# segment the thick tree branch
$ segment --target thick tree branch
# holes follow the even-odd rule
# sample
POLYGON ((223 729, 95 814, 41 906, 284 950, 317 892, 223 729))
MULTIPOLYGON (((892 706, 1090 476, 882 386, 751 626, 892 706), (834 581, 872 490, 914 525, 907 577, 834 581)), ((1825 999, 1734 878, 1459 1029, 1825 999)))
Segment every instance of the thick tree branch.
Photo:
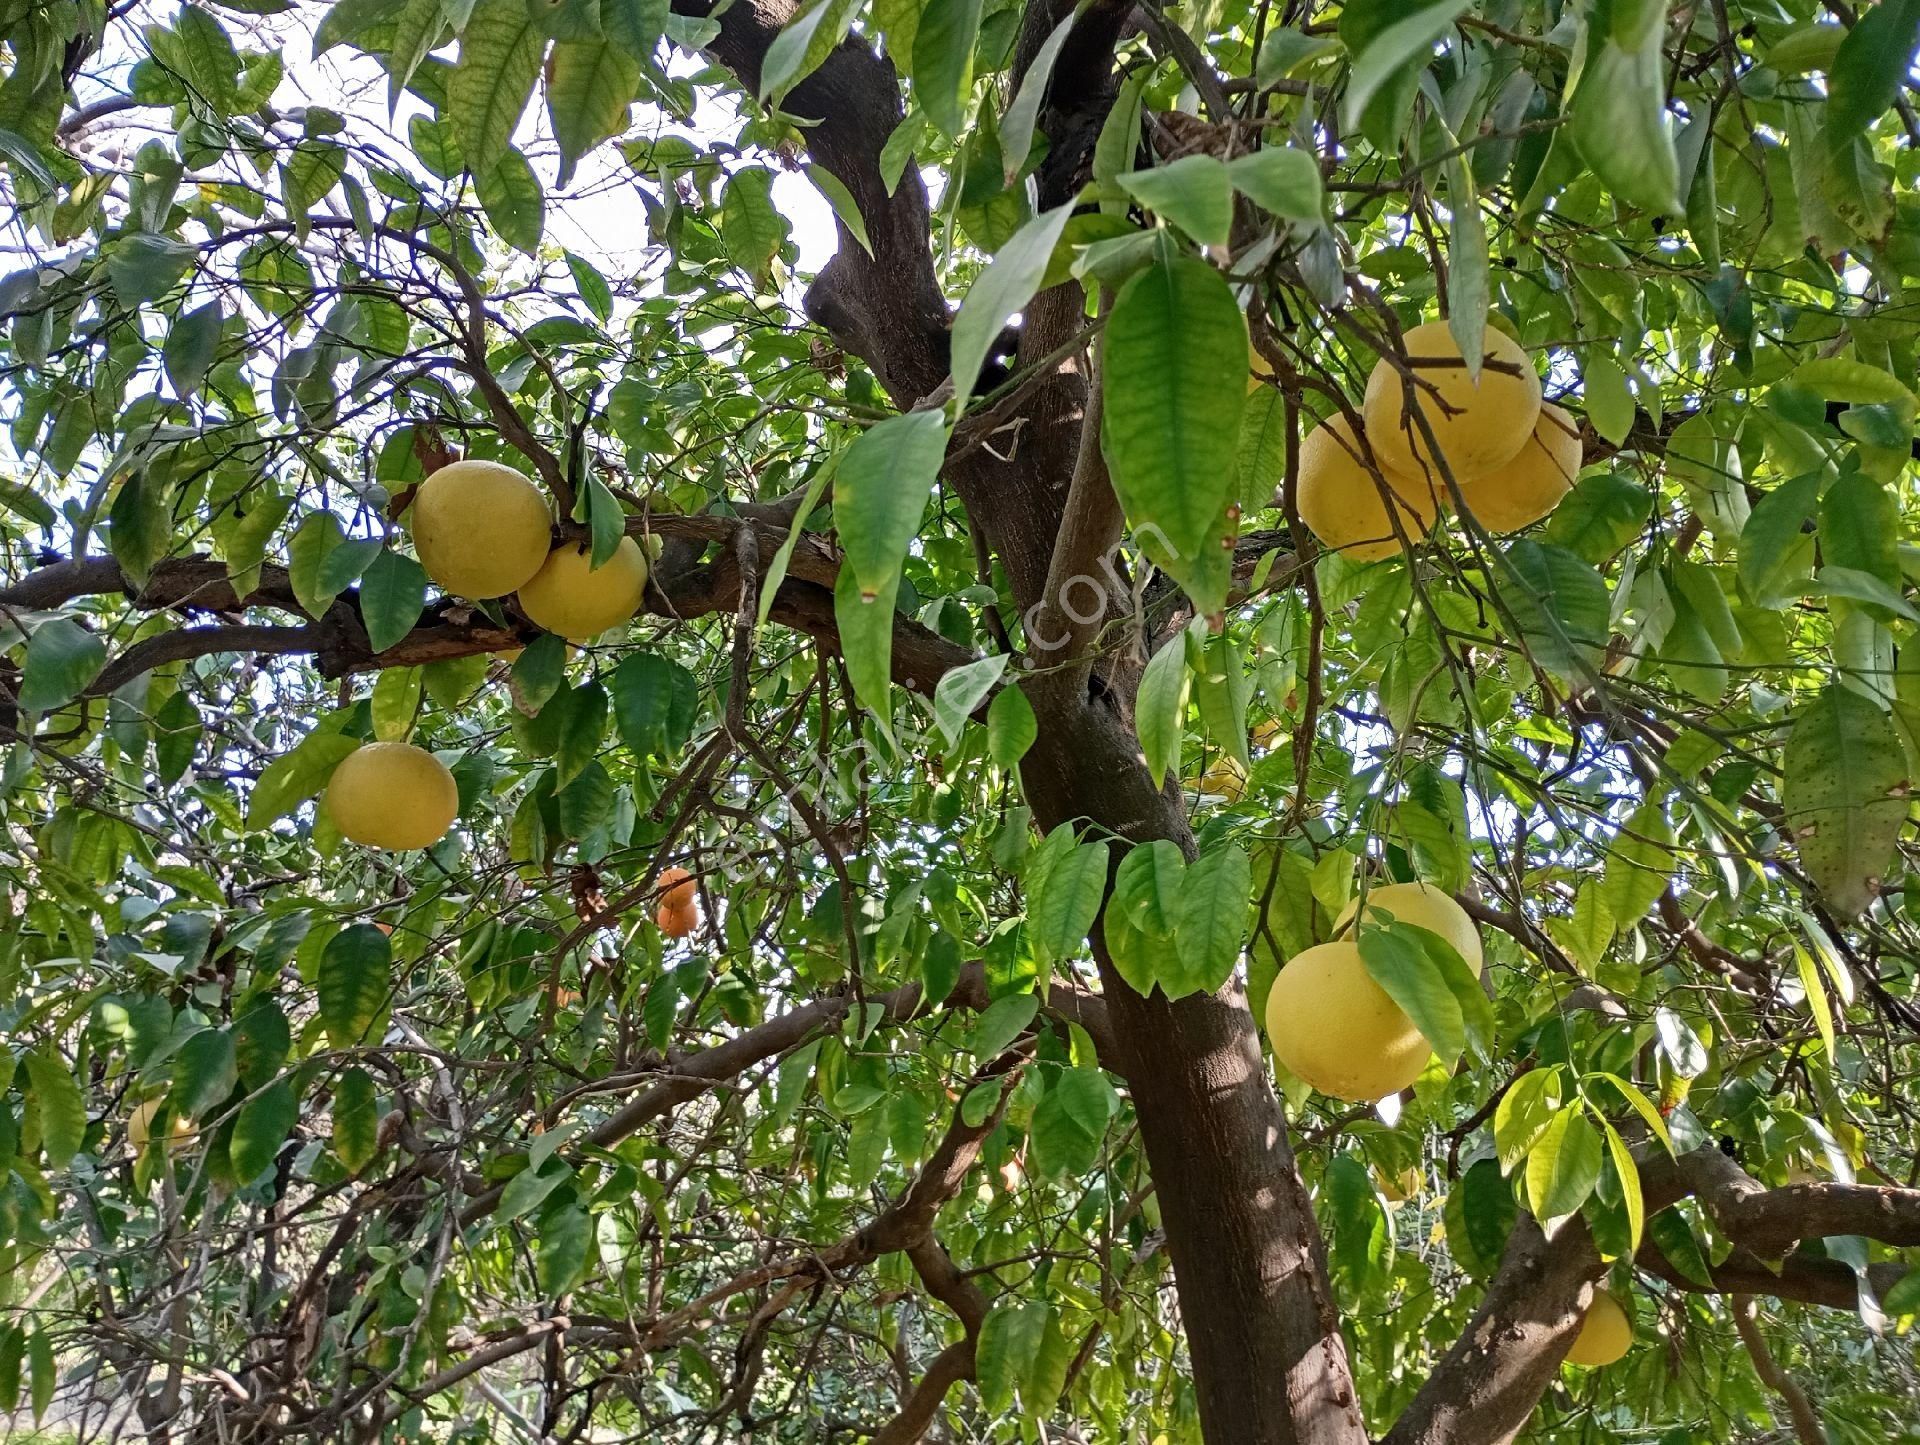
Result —
POLYGON ((1833 1183, 1794 1184, 1770 1190, 1747 1174, 1734 1159, 1716 1149, 1700 1149, 1681 1157, 1680 1168, 1691 1190, 1728 1237, 1761 1258, 1778 1258, 1800 1240, 1858 1234, 1897 1247, 1920 1245, 1920 1189, 1833 1183))
MULTIPOLYGON (((1719 1265, 1711 1266, 1705 1282, 1684 1274, 1650 1241, 1644 1241, 1635 1261, 1639 1267, 1674 1288, 1693 1293, 1761 1295, 1848 1312, 1856 1311, 1859 1303, 1858 1278, 1850 1267, 1839 1261, 1795 1253, 1773 1268, 1746 1251, 1736 1250, 1719 1265)), ((1904 1265, 1885 1263, 1869 1265, 1867 1282, 1877 1295, 1883 1294, 1908 1273, 1904 1265)))

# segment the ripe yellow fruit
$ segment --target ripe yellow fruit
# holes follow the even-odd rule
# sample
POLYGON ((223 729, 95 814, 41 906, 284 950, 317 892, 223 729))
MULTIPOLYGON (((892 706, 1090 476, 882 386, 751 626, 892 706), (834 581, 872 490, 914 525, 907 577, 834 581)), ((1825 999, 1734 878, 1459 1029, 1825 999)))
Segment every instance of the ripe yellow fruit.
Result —
MULTIPOLYGON (((1482 970, 1484 961, 1481 940, 1471 917, 1444 891, 1420 882, 1375 885, 1365 894, 1369 920, 1383 924, 1390 922, 1409 924, 1438 934, 1456 950, 1478 975, 1482 970)), ((1360 907, 1357 896, 1341 913, 1334 928, 1337 935, 1346 929, 1360 907)))
POLYGON ((1341 940, 1306 948, 1280 970, 1269 992, 1266 1009, 1267 1030, 1276 1056, 1294 1074, 1323 1094, 1354 1102, 1373 1102, 1408 1088, 1423 1071, 1432 1052, 1431 1045, 1367 971, 1356 942, 1341 940))
POLYGON ((1566 411, 1550 403, 1543 403, 1534 431, 1513 459, 1490 473, 1461 484, 1461 494, 1467 508, 1487 531, 1513 532, 1549 515, 1571 488, 1580 468, 1583 452, 1577 425, 1566 411))
POLYGON ((569 639, 586 640, 630 619, 639 609, 648 575, 646 555, 632 538, 624 537, 611 557, 598 570, 591 567, 591 549, 584 544, 565 543, 551 552, 535 576, 518 589, 519 604, 528 617, 543 629, 569 639))
MULTIPOLYGON (((1300 443, 1297 500, 1300 517, 1326 547, 1356 561, 1371 561, 1395 555, 1401 549, 1379 485, 1361 459, 1363 450, 1346 416, 1337 413, 1300 443)), ((1400 529, 1412 542, 1426 535, 1439 509, 1431 491, 1381 468, 1396 505, 1400 529)))
POLYGON ((1249 338, 1249 369, 1248 392, 1250 396, 1259 390, 1261 386, 1273 377, 1273 368, 1249 338))
POLYGON ((373 742, 348 755, 335 769, 325 793, 325 806, 335 825, 350 841, 382 849, 403 850, 430 847, 448 832, 458 811, 458 788, 449 770, 431 754, 406 742, 373 742))
MULTIPOLYGON (((1477 384, 1470 379, 1460 351, 1445 322, 1431 322, 1405 332, 1404 349, 1413 372, 1416 405, 1429 424, 1456 482, 1465 482, 1498 468, 1516 455, 1532 433, 1541 409, 1541 383, 1520 344, 1491 326, 1485 332, 1483 368, 1477 384)), ((1425 462, 1431 458, 1423 431, 1407 412, 1402 374, 1384 357, 1369 375, 1363 411, 1365 428, 1384 467, 1430 484, 1444 495, 1446 486, 1436 470, 1429 479, 1425 462)))
POLYGON ((699 912, 695 879, 685 870, 676 867, 663 870, 656 882, 660 895, 655 914, 656 923, 666 937, 681 938, 692 934, 699 925, 699 912))
POLYGON ((550 548, 552 516, 546 499, 530 479, 511 467, 487 460, 462 460, 435 471, 418 490, 411 511, 411 529, 417 558, 433 582, 452 594, 477 599, 500 597, 517 590, 540 570, 550 548))
POLYGON ((1565 1357, 1566 1362, 1587 1367, 1605 1366, 1618 1360, 1626 1354, 1634 1340, 1632 1323, 1620 1302, 1610 1293, 1600 1292, 1595 1295, 1572 1347, 1565 1357))
POLYGON ((1229 804, 1238 802, 1245 793, 1248 774, 1237 760, 1229 756, 1221 756, 1205 770, 1199 781, 1197 789, 1199 793, 1223 798, 1229 804))
MULTIPOLYGON (((127 1141, 131 1152, 137 1156, 145 1152, 152 1137, 153 1121, 166 1102, 163 1096, 156 1096, 140 1102, 129 1117, 127 1127, 127 1141)), ((186 1119, 174 1114, 170 1120, 165 1141, 167 1152, 177 1153, 190 1146, 197 1131, 194 1125, 186 1119)))
POLYGON ((1395 1175, 1389 1176, 1376 1164, 1371 1171, 1377 1189, 1389 1205, 1397 1205, 1424 1192, 1425 1178, 1419 1166, 1409 1166, 1395 1175))

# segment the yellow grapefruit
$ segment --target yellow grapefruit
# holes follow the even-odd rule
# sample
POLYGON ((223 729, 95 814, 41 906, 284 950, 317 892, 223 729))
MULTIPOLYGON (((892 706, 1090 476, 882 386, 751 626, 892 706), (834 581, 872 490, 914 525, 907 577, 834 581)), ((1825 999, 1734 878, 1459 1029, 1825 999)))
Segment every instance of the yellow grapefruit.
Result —
POLYGON ((1276 1057, 1294 1074, 1323 1094, 1355 1102, 1374 1102, 1409 1087, 1425 1068, 1432 1046, 1367 971, 1356 942, 1340 940, 1305 949, 1280 970, 1269 992, 1266 1009, 1267 1028, 1276 1057))
POLYGON ((419 488, 412 506, 411 529, 418 561, 437 585, 456 595, 479 599, 503 596, 522 586, 540 570, 551 544, 551 514, 546 499, 530 479, 509 466, 487 460, 462 460, 435 471, 419 488))
POLYGON ((431 753, 407 743, 393 741, 369 743, 347 756, 334 770, 325 794, 325 807, 340 832, 352 842, 390 850, 428 848, 447 833, 458 811, 458 790, 451 773, 431 753))
POLYGON ((1206 769, 1199 781, 1197 791, 1202 794, 1220 797, 1230 804, 1239 801, 1246 789, 1247 773, 1236 759, 1222 755, 1206 769))
POLYGON ((1589 1367, 1610 1365, 1625 1355, 1633 1343, 1633 1327, 1625 1309, 1611 1293, 1599 1292, 1594 1297, 1575 1340, 1565 1359, 1569 1363, 1589 1367))
POLYGON ((1581 467, 1582 449, 1578 428, 1570 414, 1550 403, 1542 403, 1540 416, 1530 437, 1513 459, 1488 474, 1461 484, 1461 496, 1474 517, 1490 532, 1516 531, 1550 514, 1570 489, 1581 467))
POLYGON ((528 618, 545 630, 575 640, 588 639, 631 618, 639 610, 649 570, 645 554, 631 537, 624 537, 611 557, 598 570, 591 567, 591 551, 586 545, 567 542, 552 551, 535 576, 518 589, 519 604, 528 618))
MULTIPOLYGON (((1401 922, 1430 931, 1447 940, 1478 975, 1483 968, 1483 952, 1478 932, 1470 916, 1444 891, 1420 882, 1375 885, 1365 894, 1369 920, 1376 923, 1401 922)), ((1339 935, 1353 919, 1360 903, 1358 897, 1348 904, 1336 921, 1335 932, 1339 935)))
MULTIPOLYGON (((1357 561, 1372 561, 1394 555, 1401 548, 1378 483, 1362 459, 1363 449, 1346 417, 1337 413, 1301 442, 1296 498, 1301 518, 1325 546, 1357 561)), ((1400 529, 1412 542, 1424 536, 1438 512, 1436 501, 1427 488, 1407 481, 1381 468, 1393 499, 1400 529)))
MULTIPOLYGON (((127 1140, 130 1149, 136 1156, 145 1152, 151 1139, 154 1120, 165 1105, 165 1096, 156 1096, 140 1102, 129 1117, 127 1127, 127 1140)), ((170 1119, 166 1133, 165 1145, 168 1153, 178 1153, 190 1145, 197 1131, 191 1121, 174 1114, 170 1119)))
MULTIPOLYGON (((1472 381, 1445 321, 1421 324, 1403 334, 1404 351, 1413 373, 1416 407, 1429 425, 1457 483, 1484 475, 1515 457, 1532 433, 1541 409, 1541 382, 1519 343, 1491 326, 1485 331, 1483 368, 1477 383, 1472 381)), ((1369 375, 1363 413, 1366 430, 1384 467, 1428 482, 1444 496, 1444 481, 1423 464, 1431 458, 1424 432, 1408 412, 1402 373, 1384 357, 1369 375)))

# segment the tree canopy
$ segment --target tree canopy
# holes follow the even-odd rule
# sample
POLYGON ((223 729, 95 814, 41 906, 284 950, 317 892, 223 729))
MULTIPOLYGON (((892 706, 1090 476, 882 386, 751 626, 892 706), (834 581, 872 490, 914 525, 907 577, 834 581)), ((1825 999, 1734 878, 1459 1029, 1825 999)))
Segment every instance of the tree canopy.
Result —
POLYGON ((925 0, 44 0, 0 18, 0 175, 13 268, 0 287, 0 1405, 61 1438, 1363 1445, 1920 1439, 1920 851, 1910 798, 1920 762, 1920 200, 1920 2, 1809 0, 925 0))

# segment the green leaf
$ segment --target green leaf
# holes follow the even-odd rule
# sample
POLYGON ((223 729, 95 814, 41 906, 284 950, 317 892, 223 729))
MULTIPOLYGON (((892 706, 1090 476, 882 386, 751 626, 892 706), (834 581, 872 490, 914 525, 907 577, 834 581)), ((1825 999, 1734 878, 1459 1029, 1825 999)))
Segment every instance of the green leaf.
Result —
POLYGON ((317 968, 317 998, 319 1015, 335 1048, 352 1048, 367 1043, 366 1034, 386 1007, 390 987, 391 949, 388 937, 372 924, 360 923, 344 928, 326 943, 317 968))
POLYGON ((1452 26, 1455 19, 1470 7, 1471 0, 1443 0, 1439 3, 1425 5, 1373 34, 1355 56, 1342 101, 1342 124, 1349 131, 1359 130, 1369 102, 1395 73, 1430 53, 1434 45, 1452 26))
POLYGON ((864 218, 855 197, 842 181, 821 165, 809 162, 805 167, 805 173, 816 188, 828 201, 838 221, 848 234, 869 256, 873 256, 873 248, 864 218))
POLYGON ((1039 736, 1037 722, 1032 706, 1019 686, 1011 685, 996 693, 988 708, 987 722, 989 755, 997 766, 1012 771, 1039 736))
POLYGON ((1805 528, 1815 515, 1821 478, 1815 471, 1783 483, 1766 492, 1754 506, 1740 534, 1738 546, 1738 572, 1742 585, 1755 601, 1767 606, 1784 606, 1800 595, 1814 559, 1813 540, 1805 528))
POLYGON ((1464 157, 1456 157, 1446 165, 1448 203, 1452 214, 1449 238, 1447 284, 1449 334, 1465 359, 1467 374, 1477 385, 1482 367, 1489 300, 1489 256, 1486 226, 1471 171, 1464 157))
POLYGON ((239 1110, 229 1145, 229 1154, 236 1176, 243 1181, 252 1181, 271 1166, 298 1119, 298 1104, 292 1089, 285 1079, 277 1079, 246 1101, 239 1110))
POLYGON ((447 28, 441 0, 406 0, 395 20, 392 44, 385 61, 388 74, 388 101, 390 118, 395 114, 400 99, 419 66, 433 49, 437 48, 447 28))
POLYGON ((1883 368, 1845 357, 1830 357, 1805 361, 1793 371, 1788 379, 1793 386, 1806 388, 1829 400, 1846 402, 1852 405, 1890 405, 1903 409, 1910 417, 1919 403, 1912 390, 1883 368))
POLYGON ((1324 186, 1317 158, 1310 151, 1283 146, 1268 146, 1226 162, 1226 170, 1233 187, 1263 209, 1284 220, 1308 227, 1323 223, 1325 202, 1324 186))
POLYGON ((1682 1276, 1705 1288, 1713 1284, 1713 1271, 1704 1251, 1688 1220, 1678 1207, 1670 1207, 1657 1213, 1648 1222, 1647 1234, 1658 1249, 1682 1276))
POLYGON ((329 512, 311 512, 302 519, 289 540, 289 580, 300 606, 314 619, 322 616, 335 598, 354 578, 340 580, 337 569, 326 566, 333 554, 348 543, 338 519, 329 512))
POLYGON ((1158 971, 1158 983, 1169 998, 1176 999, 1197 991, 1216 992, 1232 973, 1246 935, 1252 900, 1251 859, 1238 844, 1229 844, 1206 851, 1185 868, 1173 919, 1175 947, 1158 971))
POLYGON ((1363 923, 1359 930, 1358 941, 1362 960, 1370 976, 1407 1015, 1443 1061, 1452 1062, 1465 1050, 1466 1026, 1458 999, 1411 929, 1403 925, 1381 927, 1363 923))
POLYGON ((188 399, 198 392, 217 355, 225 320, 221 303, 216 300, 180 314, 172 323, 163 346, 163 363, 168 378, 180 399, 188 399))
POLYGON ((1147 170, 1132 171, 1116 177, 1117 183, 1144 207, 1205 245, 1225 245, 1230 238, 1233 206, 1233 183, 1225 163, 1210 154, 1196 153, 1147 170))
POLYGON ((951 748, 957 744, 967 721, 998 680, 1009 659, 1005 653, 994 653, 969 664, 951 669, 942 675, 935 689, 934 706, 936 724, 951 748))
POLYGON ((1334 1269, 1357 1289, 1384 1275, 1391 1262, 1392 1239, 1387 1215, 1366 1166, 1351 1155, 1342 1153, 1328 1160, 1324 1188, 1331 1229, 1331 1259, 1334 1269))
POLYGON ((1561 1223, 1579 1210, 1598 1182, 1602 1161, 1601 1138, 1579 1105, 1568 1105, 1553 1117, 1530 1153, 1526 1168, 1526 1185, 1530 1209, 1550 1238, 1561 1223))
POLYGON ((478 0, 461 34, 459 56, 448 85, 447 113, 468 165, 476 176, 487 176, 506 154, 540 72, 548 41, 526 0, 478 0))
POLYGON ((1670 1155, 1675 1153, 1675 1146, 1666 1123, 1658 1109, 1643 1091, 1624 1078, 1610 1072, 1598 1072, 1591 1077, 1603 1080, 1612 1086, 1645 1123, 1653 1136, 1658 1139, 1670 1155))
POLYGON ((1646 211, 1678 215, 1685 209, 1679 192, 1679 163, 1667 110, 1663 26, 1653 25, 1628 48, 1611 35, 1590 48, 1577 90, 1569 106, 1568 136, 1596 177, 1621 201, 1646 211))
POLYGON ((757 284, 766 283, 772 263, 788 236, 788 225, 774 205, 771 194, 773 173, 762 167, 749 167, 734 173, 728 181, 720 206, 720 227, 729 260, 752 277, 757 284))
POLYGON ((332 1144, 337 1157, 350 1174, 358 1175, 374 1160, 378 1146, 379 1115, 374 1080, 366 1070, 352 1065, 341 1074, 335 1086, 332 1107, 332 1144))
POLYGON ((1920 47, 1920 0, 1881 0, 1880 4, 1863 10, 1835 51, 1828 82, 1826 138, 1829 150, 1836 150, 1864 132, 1893 108, 1920 47))
POLYGON ((973 60, 983 12, 983 0, 929 0, 920 13, 910 50, 915 99, 923 113, 948 137, 958 137, 964 125, 966 108, 973 84, 973 60))
POLYGON ((956 398, 962 411, 971 396, 981 366, 1009 320, 1033 298, 1047 269, 1048 262, 1074 207, 1064 204, 1029 220, 1005 243, 969 289, 952 325, 951 370, 956 398))
POLYGON ((1521 628, 1521 640, 1537 664, 1567 681, 1588 675, 1608 637, 1610 600, 1605 582, 1590 564, 1563 548, 1523 538, 1508 546, 1500 566, 1502 594, 1521 628))
POLYGON ((544 229, 545 207, 542 187, 526 157, 516 148, 508 146, 493 165, 476 175, 475 190, 488 219, 501 239, 528 255, 537 254, 544 229))
POLYGON ((1233 496, 1239 421, 1247 388, 1249 348, 1245 320, 1225 279, 1206 262, 1165 252, 1161 259, 1125 284, 1111 311, 1103 345, 1103 444, 1115 489, 1131 523, 1145 535, 1151 557, 1186 587, 1204 614, 1224 606, 1227 578, 1226 509, 1233 496))
POLYGON ((1023 1383, 1030 1362, 1037 1357, 1043 1344, 1049 1311, 1046 1305, 1037 1303, 1019 1304, 1004 1301, 995 1305, 981 1325, 976 1348, 976 1380, 982 1404, 989 1413, 997 1414, 1011 1406, 1015 1391, 1023 1383))
POLYGON ((1053 68, 1063 47, 1089 0, 1077 0, 1074 8, 1058 21, 1020 78, 1019 86, 999 124, 999 135, 1003 164, 1003 182, 1010 187, 1022 172, 1031 154, 1038 114, 1048 88, 1053 68))
POLYGON ((568 643, 553 634, 542 634, 526 647, 512 665, 512 677, 515 691, 525 707, 536 712, 544 707, 564 684, 568 643))
POLYGON ((871 603, 890 584, 896 584, 908 548, 918 532, 947 446, 947 427, 942 412, 918 411, 888 418, 858 436, 840 460, 835 483, 834 519, 845 554, 845 568, 857 580, 860 598, 871 603))
POLYGON ((261 830, 323 790, 339 762, 361 745, 360 739, 335 732, 317 730, 267 766, 256 783, 249 801, 245 825, 251 830, 261 830))
POLYGON ((777 105, 788 91, 820 67, 844 37, 861 7, 857 0, 820 0, 786 25, 767 48, 759 78, 759 97, 763 104, 777 105))
POLYGON ((1805 948, 1795 942, 1794 947, 1796 971, 1806 997, 1809 1011, 1815 1022, 1828 1060, 1833 1058, 1835 1047, 1835 1034, 1831 1006, 1817 966, 1805 948))
POLYGON ((228 1030, 205 1028, 190 1036, 174 1055, 170 1107, 176 1116, 198 1120, 203 1118, 226 1101, 238 1082, 237 1059, 234 1039, 228 1030))
POLYGON ((371 647, 376 654, 394 645, 409 633, 424 610, 428 578, 419 563, 406 555, 384 549, 364 573, 360 593, 361 613, 371 647))
POLYGON ((44 714, 77 698, 104 668, 107 654, 104 641, 68 616, 56 616, 36 626, 28 642, 17 698, 21 710, 44 714))
POLYGON ((1871 701, 1840 683, 1830 683, 1796 718, 1784 752, 1783 821, 1799 852, 1800 861, 1838 916, 1855 917, 1873 900, 1892 857, 1907 811, 1910 788, 1904 751, 1889 716, 1871 701))
POLYGON ((1658 800, 1649 800, 1641 804, 1620 828, 1610 847, 1599 894, 1619 931, 1638 924, 1670 884, 1676 869, 1672 829, 1658 800))
POLYGON ((184 276, 198 254, 197 248, 187 243, 158 235, 143 232, 121 236, 106 247, 103 257, 117 301, 129 309, 160 299, 184 276))
POLYGON ((686 670, 667 659, 651 653, 629 653, 614 670, 610 679, 615 725, 624 744, 639 754, 667 758, 685 745, 695 721, 698 702, 697 683, 686 670))
POLYGON ((977 1059, 984 1062, 994 1059, 1018 1038, 1030 1025, 1038 1012, 1039 1000, 1034 994, 1023 992, 1009 995, 993 1002, 979 1015, 964 1047, 977 1059))
POLYGON ((369 702, 370 718, 375 739, 379 741, 404 741, 410 734, 417 717, 423 691, 421 669, 417 667, 387 668, 378 674, 369 702))
POLYGON ((1552 513, 1546 529, 1547 540, 1597 567, 1603 565, 1638 535, 1651 512, 1654 499, 1650 491, 1630 477, 1616 472, 1599 472, 1579 480, 1552 513))
POLYGON ((1030 1129, 1034 1168, 1041 1177, 1073 1179, 1087 1174, 1096 1164, 1109 1119, 1119 1110, 1119 1100, 1101 1071, 1091 1068, 1063 1069, 1036 1109, 1030 1129))
POLYGON ((31 1406, 35 1426, 39 1425, 50 1410, 58 1384, 59 1371, 51 1337, 44 1328, 36 1330, 27 1343, 31 1406))
POLYGON ((1587 349, 1582 358, 1582 375, 1587 414, 1597 433, 1616 446, 1623 444, 1631 430, 1637 410, 1623 370, 1610 354, 1595 347, 1587 349))
POLYGON ((1558 1113, 1562 1101, 1560 1068, 1552 1066, 1536 1068, 1519 1076, 1501 1098, 1494 1112, 1493 1133, 1496 1155, 1502 1174, 1511 1174, 1528 1156, 1558 1113))
POLYGON ((56 1054, 42 1049, 24 1054, 23 1060, 40 1126, 41 1146, 49 1166, 57 1169, 66 1167, 80 1148, 86 1129, 86 1108, 81 1090, 71 1068, 56 1054))
POLYGON ((1039 877, 1033 880, 1028 909, 1028 942, 1037 963, 1043 968, 1053 961, 1072 957, 1082 947, 1098 913, 1107 885, 1109 845, 1101 841, 1077 843, 1039 877))
POLYGON ((1165 775, 1179 766, 1184 738, 1186 707, 1190 681, 1183 641, 1175 638, 1163 645, 1148 662, 1136 698, 1135 722, 1147 766, 1155 788, 1162 786, 1165 775))
POLYGON ((508 1180, 493 1213, 494 1223, 504 1224, 524 1216, 540 1206, 557 1188, 573 1179, 573 1170, 563 1162, 550 1158, 537 1162, 530 1160, 528 1165, 508 1180))
POLYGON ((1819 500, 1819 537, 1823 569, 1842 569, 1875 578, 1890 588, 1899 586, 1902 579, 1897 547, 1901 536, 1899 509, 1891 490, 1866 474, 1853 473, 1835 480, 1819 500))
POLYGON ((1454 1188, 1449 1192, 1444 1212, 1448 1251, 1452 1258, 1472 1279, 1483 1281, 1491 1277, 1502 1259, 1509 1234, 1518 1216, 1517 1205, 1498 1165, 1492 1159, 1480 1159, 1467 1168, 1454 1188))
POLYGON ((593 1252, 594 1230, 592 1216, 570 1197, 544 1211, 538 1222, 535 1237, 536 1278, 543 1296, 555 1297, 568 1293, 585 1278, 593 1252))
POLYGON ((1644 1232, 1645 1210, 1639 1175, 1628 1146, 1612 1125, 1603 1119, 1602 1123, 1611 1164, 1620 1189, 1629 1229, 1630 1248, 1637 1253, 1644 1232))
POLYGON ((578 160, 601 142, 627 130, 631 105, 641 85, 641 62, 621 47, 601 40, 563 40, 556 43, 547 67, 546 101, 553 130, 562 157, 557 180, 563 188, 572 180, 578 160))
POLYGON ((291 1029, 284 1013, 271 999, 259 999, 238 1017, 233 1026, 236 1054, 236 1065, 240 1081, 249 1091, 260 1088, 277 1075, 291 1049, 291 1029))

